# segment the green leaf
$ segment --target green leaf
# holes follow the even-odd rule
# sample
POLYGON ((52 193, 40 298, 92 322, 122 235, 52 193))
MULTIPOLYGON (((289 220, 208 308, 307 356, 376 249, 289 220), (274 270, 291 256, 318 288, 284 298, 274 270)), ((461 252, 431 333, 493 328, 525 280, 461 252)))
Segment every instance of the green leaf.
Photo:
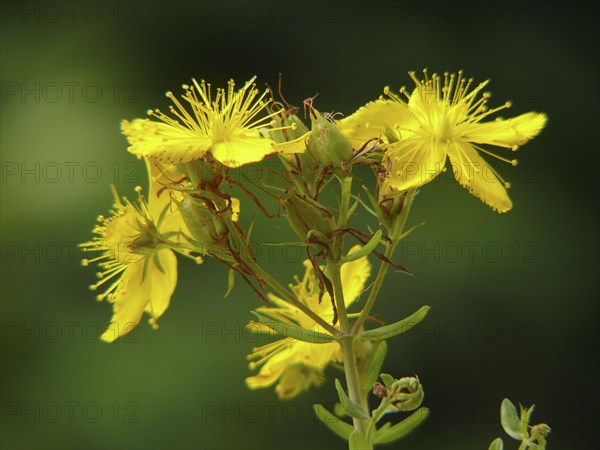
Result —
POLYGON ((417 311, 408 317, 392 324, 384 326, 371 330, 365 331, 359 334, 359 338, 368 340, 385 339, 398 335, 407 331, 420 322, 426 315, 430 308, 428 305, 422 307, 417 311))
POLYGON ((501 417, 501 423, 504 430, 508 435, 517 440, 522 440, 525 438, 517 412, 516 408, 508 398, 504 398, 501 405, 501 409, 500 413, 501 417))
POLYGON ((492 441, 492 442, 488 448, 488 450, 503 450, 503 442, 501 438, 499 437, 492 441))
POLYGON ((372 252, 377 246, 380 243, 382 235, 382 230, 378 230, 367 243, 358 250, 342 258, 341 263, 342 264, 354 261, 366 256, 372 252))
POLYGON ((388 219, 382 211, 375 197, 366 186, 362 186, 372 206, 374 214, 378 218, 380 222, 386 229, 390 229, 390 224, 388 219))
POLYGON ((357 203, 361 204, 366 211, 370 214, 376 217, 377 217, 377 215, 373 209, 363 201, 360 197, 356 195, 352 195, 352 198, 356 199, 357 203))
POLYGON ((359 432, 355 430, 351 434, 349 440, 349 450, 371 450, 373 447, 369 446, 364 435, 359 432))
POLYGON ((349 440, 350 436, 354 430, 353 426, 345 422, 338 418, 321 405, 319 404, 314 404, 313 407, 316 415, 323 424, 327 426, 330 430, 339 436, 346 440, 349 440))
POLYGON ((228 287, 226 293, 225 292, 224 298, 228 297, 228 296, 231 292, 234 286, 235 278, 235 271, 232 269, 230 269, 228 275, 228 287))
POLYGON ((387 352, 387 344, 384 340, 376 343, 369 355, 363 362, 361 365, 362 373, 362 388, 363 392, 368 392, 372 389, 373 385, 377 380, 387 352))
POLYGON ((388 390, 392 390, 392 386, 395 381, 394 377, 388 374, 383 374, 383 372, 380 376, 385 385, 388 390))
POLYGON ((375 433, 375 444, 383 444, 392 442, 400 439, 406 436, 423 422, 429 416, 429 408, 421 407, 407 418, 397 424, 387 428, 382 427, 375 433))
POLYGON ((338 379, 335 379, 335 385, 340 401, 342 407, 350 416, 359 418, 364 419, 369 419, 369 415, 359 406, 349 398, 340 383, 338 379))
POLYGON ((350 206, 347 215, 347 217, 351 217, 354 213, 357 207, 358 207, 359 201, 357 200, 350 206))
POLYGON ((262 323, 283 336, 288 337, 307 342, 318 344, 328 343, 334 341, 334 337, 330 335, 313 330, 302 328, 296 325, 289 323, 285 323, 277 321, 255 311, 251 311, 259 320, 262 323))
POLYGON ((519 403, 520 415, 520 420, 521 426, 525 428, 526 429, 529 424, 531 416, 535 407, 535 404, 528 408, 525 407, 519 403))
POLYGON ((402 233, 397 239, 399 241, 403 239, 416 229, 426 224, 423 221, 422 223, 415 225, 408 230, 402 233))

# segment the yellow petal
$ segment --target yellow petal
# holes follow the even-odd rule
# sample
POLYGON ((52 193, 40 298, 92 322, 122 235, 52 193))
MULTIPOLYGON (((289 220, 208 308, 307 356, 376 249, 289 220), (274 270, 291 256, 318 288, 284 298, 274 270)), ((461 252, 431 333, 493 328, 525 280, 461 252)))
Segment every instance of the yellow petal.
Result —
POLYGON ((295 139, 288 141, 280 143, 273 143, 274 152, 280 154, 291 154, 302 153, 306 152, 306 140, 309 136, 311 132, 309 132, 295 139))
POLYGON ((151 217, 157 220, 164 209, 170 202, 169 192, 164 188, 163 184, 167 184, 172 183, 177 180, 169 180, 164 170, 167 170, 167 167, 175 167, 171 165, 163 165, 148 158, 144 158, 148 172, 150 188, 149 189, 149 193, 147 197, 148 209, 151 217))
POLYGON ((281 351, 269 357, 269 358, 261 368, 257 375, 246 378, 246 384, 251 389, 257 389, 271 386, 277 381, 290 362, 290 358, 293 357, 293 350, 292 352, 289 347, 281 351))
POLYGON ((211 139, 199 135, 190 130, 152 121, 148 119, 137 119, 131 122, 124 120, 121 125, 122 132, 127 138, 130 144, 128 151, 141 157, 146 157, 173 164, 192 161, 204 155, 211 145, 211 139))
POLYGON ((282 400, 289 400, 295 397, 301 393, 308 390, 313 385, 319 386, 324 381, 324 377, 322 371, 313 368, 302 364, 298 364, 287 368, 281 376, 280 380, 275 389, 279 399, 282 400))
POLYGON ((149 301, 146 307, 146 311, 155 319, 158 319, 165 311, 168 307, 177 283, 177 260, 175 254, 170 249, 163 249, 155 254, 149 264, 146 276, 151 286, 149 301), (158 258, 160 261, 160 265, 165 272, 162 272, 153 258, 158 258))
POLYGON ((512 203, 502 182, 499 180, 494 171, 483 159, 472 145, 468 143, 458 141, 453 143, 449 146, 448 153, 455 176, 458 182, 471 193, 493 209, 500 213, 505 212, 511 209, 512 203))
MULTIPOLYGON (((363 257, 349 263, 343 265, 341 269, 341 278, 344 295, 344 300, 347 307, 356 300, 363 291, 367 280, 371 272, 371 265, 367 257, 363 257)), ((348 254, 353 253, 361 248, 361 245, 356 245, 349 250, 348 254)))
POLYGON ((128 333, 136 327, 140 321, 150 294, 150 283, 142 283, 142 278, 144 267, 144 259, 128 267, 125 271, 118 287, 117 286, 116 295, 114 299, 113 314, 109 328, 102 334, 101 339, 107 342, 111 342, 128 333))
POLYGON ((408 131, 416 126, 414 116, 405 104, 394 101, 380 99, 369 103, 359 109, 353 114, 337 122, 340 129, 351 142, 355 148, 359 148, 368 140, 374 138, 385 138, 385 134, 386 126, 398 132, 400 136, 404 139, 412 136, 412 132, 408 131))
POLYGON ((476 123, 466 126, 463 137, 466 141, 483 144, 487 144, 506 147, 511 147, 521 145, 538 135, 544 127, 547 121, 547 115, 534 112, 529 112, 513 118, 505 120, 500 120, 484 123, 476 123))
POLYGON ((266 156, 277 152, 272 145, 273 141, 267 138, 251 135, 239 135, 225 141, 212 145, 211 152, 214 158, 226 166, 235 168, 245 164, 256 162, 263 160, 266 156))
POLYGON ((388 145, 386 153, 386 163, 390 165, 389 173, 386 179, 387 184, 396 190, 401 191, 412 188, 418 187, 434 179, 443 169, 445 164, 447 153, 447 144, 434 140, 434 138, 415 138, 396 142, 388 145))
MULTIPOLYGON (((165 185, 175 184, 183 178, 183 174, 177 170, 175 165, 163 163, 145 157, 145 159, 150 181, 150 186, 148 198, 148 209, 151 217, 157 222, 164 210, 171 202, 173 198, 178 201, 183 200, 183 195, 178 191, 167 189, 165 185)), ((181 231, 189 236, 189 231, 175 205, 170 205, 170 208, 164 217, 160 227, 160 233, 164 233, 176 231, 181 231)))

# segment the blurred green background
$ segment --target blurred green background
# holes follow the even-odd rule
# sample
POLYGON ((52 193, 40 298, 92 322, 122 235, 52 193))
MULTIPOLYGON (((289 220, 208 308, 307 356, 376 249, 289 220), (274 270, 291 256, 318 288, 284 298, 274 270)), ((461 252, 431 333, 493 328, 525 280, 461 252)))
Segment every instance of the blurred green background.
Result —
MULTIPOLYGON (((402 245, 398 259, 412 269, 415 276, 390 275, 374 312, 388 321, 400 319, 426 303, 433 307, 424 327, 392 341, 384 370, 398 376, 419 374, 433 415, 423 427, 392 448, 431 449, 483 449, 502 432, 497 414, 502 397, 537 406, 533 423, 546 422, 553 428, 549 449, 595 448, 598 398, 598 172, 598 14, 590 2, 333 2, 327 1, 233 2, 19 2, 3 1, 1 39, 2 278, 1 285, 1 446, 7 449, 331 449, 345 446, 312 417, 311 404, 318 402, 331 406, 335 400, 331 369, 324 386, 285 404, 278 401, 273 390, 248 391, 243 379, 250 374, 245 357, 257 342, 242 329, 260 300, 241 282, 226 300, 227 270, 212 260, 201 266, 180 259, 178 288, 156 333, 144 321, 135 334, 110 346, 96 339, 111 317, 110 305, 96 302, 87 287, 94 279, 94 270, 82 268, 76 243, 89 239, 96 214, 105 214, 112 204, 109 185, 116 184, 122 194, 132 195, 134 185, 148 185, 141 164, 126 152, 126 142, 119 132, 120 119, 142 117, 148 107, 165 107, 164 93, 197 76, 222 85, 230 76, 241 82, 254 74, 274 86, 279 72, 284 74, 286 96, 295 105, 319 92, 315 105, 322 111, 349 113, 380 94, 383 86, 409 85, 408 70, 463 70, 478 80, 489 78, 496 103, 513 100, 511 115, 533 110, 547 112, 550 122, 539 137, 519 151, 520 166, 499 168, 513 186, 510 192, 515 206, 510 213, 498 216, 446 176, 423 188, 418 197, 409 223, 427 222, 402 245)), ((285 283, 299 270, 301 255, 264 250, 263 261, 285 283)), ((260 221, 254 238, 272 241, 292 238, 283 221, 260 221)), ((246 201, 241 221, 249 222, 253 207, 246 201)), ((276 201, 262 197, 270 211, 277 210, 276 201)))

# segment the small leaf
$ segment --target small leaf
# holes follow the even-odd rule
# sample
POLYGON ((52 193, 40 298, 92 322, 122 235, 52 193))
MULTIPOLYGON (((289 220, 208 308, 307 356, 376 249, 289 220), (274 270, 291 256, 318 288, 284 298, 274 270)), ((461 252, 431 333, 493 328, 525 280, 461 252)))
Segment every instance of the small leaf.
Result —
POLYGON ((369 415, 360 407, 348 397, 340 383, 338 379, 335 380, 335 385, 340 401, 341 405, 346 412, 351 416, 363 419, 369 419, 369 415))
POLYGON ((522 427, 528 428, 527 427, 529 424, 531 416, 535 407, 535 404, 528 408, 525 407, 519 403, 520 413, 520 420, 522 427))
POLYGON ((369 446, 364 435, 359 432, 355 430, 351 434, 349 440, 349 450, 371 450, 372 446, 369 446))
POLYGON ((392 390, 392 386, 395 381, 394 377, 388 374, 383 374, 383 372, 380 376, 385 385, 388 390, 392 390))
POLYGON ((404 319, 389 325, 387 325, 371 330, 365 331, 359 334, 359 338, 370 340, 381 339, 385 339, 404 333, 420 322, 426 315, 430 308, 428 305, 422 307, 416 312, 404 319))
POLYGON ((357 201, 354 202, 350 207, 347 214, 347 217, 352 217, 359 203, 358 199, 357 201))
POLYGON ((424 407, 421 407, 407 418, 397 424, 387 428, 382 427, 375 433, 375 443, 380 444, 389 443, 400 439, 406 436, 423 422, 428 417, 429 409, 424 407))
POLYGON ((366 358, 362 365, 362 380, 363 378, 362 387, 363 392, 368 392, 372 389, 373 385, 377 380, 387 352, 387 344, 385 341, 377 342, 368 357, 366 358))
POLYGON ((380 243, 382 235, 382 230, 378 230, 367 243, 358 250, 344 257, 341 261, 342 264, 354 261, 366 256, 372 252, 377 246, 380 243))
POLYGON ((365 192, 372 206, 374 212, 377 217, 382 225, 389 229, 390 225, 388 219, 382 211, 380 206, 379 206, 378 202, 374 196, 367 187, 363 185, 363 189, 365 192))
POLYGON ((499 437, 492 441, 492 442, 488 448, 488 450, 503 450, 503 442, 501 438, 499 437))
POLYGON ((326 425, 329 429, 339 436, 345 440, 349 440, 350 436, 354 430, 353 426, 341 420, 331 413, 325 408, 319 404, 314 404, 313 407, 316 415, 322 423, 326 425))
POLYGON ((228 296, 231 292, 234 286, 235 278, 235 271, 232 269, 230 269, 228 275, 228 287, 226 293, 225 292, 224 298, 228 297, 228 296))
POLYGON ((288 337, 307 342, 318 344, 328 343, 334 341, 334 337, 330 335, 313 330, 302 328, 296 325, 289 323, 284 323, 276 321, 266 316, 255 311, 251 311, 259 320, 262 323, 283 336, 288 337))
POLYGON ((520 421, 517 412, 516 408, 509 399, 505 398, 502 402, 501 407, 501 423, 504 430, 508 435, 517 440, 523 440, 525 437, 521 427, 520 421))

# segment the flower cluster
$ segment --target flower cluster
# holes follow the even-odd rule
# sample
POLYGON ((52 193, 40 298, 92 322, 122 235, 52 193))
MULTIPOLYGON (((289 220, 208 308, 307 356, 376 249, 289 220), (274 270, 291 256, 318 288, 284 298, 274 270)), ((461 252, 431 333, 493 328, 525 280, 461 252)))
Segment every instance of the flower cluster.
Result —
MULTIPOLYGON (((315 412, 325 425, 350 442, 350 448, 366 448, 400 439, 427 417, 423 387, 417 377, 394 378, 380 372, 387 350, 386 339, 407 331, 427 315, 428 305, 399 322, 387 323, 371 313, 389 267, 408 274, 411 270, 393 261, 394 248, 413 229, 404 229, 416 193, 450 166, 459 184, 500 214, 512 208, 507 181, 484 159, 486 155, 514 166, 518 161, 507 154, 538 135, 548 121, 543 113, 529 112, 507 119, 493 116, 511 106, 510 102, 491 108, 487 81, 478 84, 459 73, 430 74, 424 69, 422 78, 410 72, 415 87, 394 92, 387 86, 380 97, 337 121, 338 114, 318 112, 312 98, 304 101, 304 117, 282 97, 276 100, 271 89, 258 90, 255 76, 237 89, 234 81, 216 90, 205 80, 184 86, 180 98, 168 91, 169 111, 148 110, 148 118, 123 121, 121 128, 129 143, 128 151, 146 162, 150 185, 147 197, 138 186, 136 203, 120 197, 114 188, 115 203, 109 217, 99 216, 92 240, 81 245, 86 253, 83 265, 99 264, 98 281, 90 286, 92 290, 104 289, 96 298, 113 303, 113 319, 101 339, 111 342, 132 330, 146 312, 154 329, 168 307, 177 284, 177 255, 202 263, 206 257, 214 259, 228 268, 229 294, 237 278, 248 284, 266 305, 257 307, 249 329, 278 338, 251 351, 249 367, 259 371, 245 380, 251 389, 273 386, 280 399, 289 399, 323 382, 329 365, 344 370, 347 392, 336 379, 341 415, 352 416, 352 426, 316 404, 315 412), (284 215, 294 236, 278 245, 297 245, 305 252, 304 275, 285 287, 261 263, 250 240, 254 219, 239 214, 252 204, 270 221, 284 215), (268 157, 278 160, 282 171, 267 184, 232 176, 241 166, 252 165, 261 173, 261 161, 268 157), (385 424, 377 429, 377 422, 388 412, 413 414, 395 426, 385 424), (260 199, 265 194, 277 199, 278 211, 269 211, 260 199), (372 391, 382 404, 371 412, 367 397, 372 391), (364 215, 371 223, 361 228, 352 223, 357 215, 364 215), (369 258, 381 264, 372 283, 368 283, 372 268, 369 258), (367 167, 371 180, 355 173, 358 166, 367 167), (352 189, 355 182, 363 182, 362 190, 352 189)), ((526 438, 541 443, 547 431, 540 428, 526 438)))

